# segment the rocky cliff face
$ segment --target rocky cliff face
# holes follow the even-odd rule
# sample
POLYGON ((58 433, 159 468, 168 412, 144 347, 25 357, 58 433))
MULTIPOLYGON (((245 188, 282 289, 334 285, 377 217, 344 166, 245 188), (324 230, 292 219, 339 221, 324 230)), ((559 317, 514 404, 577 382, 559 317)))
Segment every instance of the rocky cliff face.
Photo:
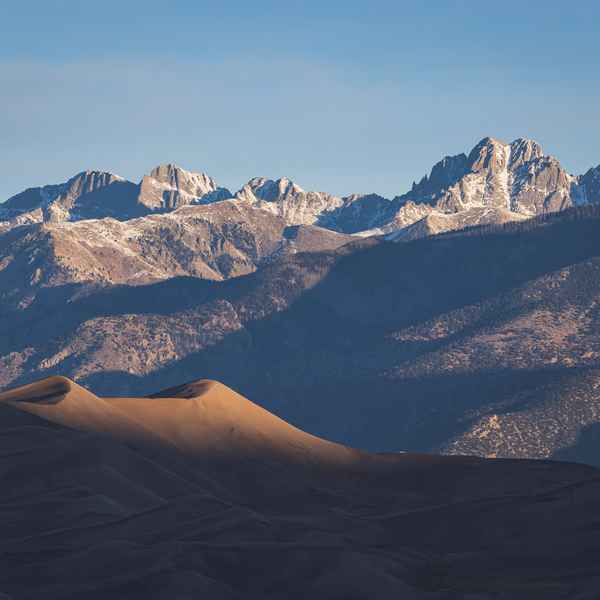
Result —
POLYGON ((141 180, 138 200, 140 204, 153 211, 162 211, 175 209, 184 205, 207 203, 224 199, 231 198, 231 193, 226 188, 218 187, 214 179, 203 173, 193 173, 171 164, 157 166, 146 176, 141 180))
POLYGON ((394 214, 393 203, 389 200, 376 194, 355 194, 343 198, 343 203, 335 209, 319 217, 318 224, 341 232, 361 235, 391 218, 394 214))
POLYGON ((600 203, 600 165, 587 171, 580 179, 583 189, 585 201, 589 203, 600 203))

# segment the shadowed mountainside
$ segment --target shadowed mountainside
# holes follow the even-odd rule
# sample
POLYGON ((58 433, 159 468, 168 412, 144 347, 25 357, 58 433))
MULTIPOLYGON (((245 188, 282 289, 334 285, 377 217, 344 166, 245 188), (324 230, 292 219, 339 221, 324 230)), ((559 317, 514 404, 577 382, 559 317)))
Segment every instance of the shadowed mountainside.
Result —
POLYGON ((599 208, 587 207, 503 227, 477 228, 398 245, 368 238, 333 251, 295 254, 267 264, 251 275, 217 283, 182 277, 147 286, 120 286, 104 289, 82 286, 43 288, 28 309, 6 313, 1 323, 6 334, 0 342, 2 384, 13 385, 61 371, 99 392, 144 393, 205 374, 259 399, 263 405, 296 425, 325 437, 369 449, 431 450, 501 456, 550 457, 577 446, 580 433, 600 419, 598 316, 600 252, 599 208))

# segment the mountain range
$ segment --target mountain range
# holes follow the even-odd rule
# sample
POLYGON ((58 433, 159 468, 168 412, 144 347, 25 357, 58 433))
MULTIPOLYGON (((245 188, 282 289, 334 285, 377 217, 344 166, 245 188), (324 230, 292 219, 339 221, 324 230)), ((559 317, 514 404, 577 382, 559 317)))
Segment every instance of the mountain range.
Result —
POLYGON ((106 285, 146 283, 183 275, 219 280, 250 273, 261 265, 288 253, 334 249, 361 237, 381 236, 392 241, 409 241, 445 231, 524 220, 535 216, 600 201, 600 166, 580 176, 569 175, 555 158, 543 154, 541 147, 531 140, 519 139, 509 145, 486 137, 468 154, 445 157, 411 191, 390 200, 374 194, 339 197, 323 192, 307 192, 288 179, 253 178, 234 195, 205 174, 188 172, 172 164, 156 167, 136 185, 108 172, 88 171, 78 174, 65 183, 28 189, 0 204, 0 232, 8 233, 0 239, 0 276, 2 301, 26 307, 40 287, 77 283, 106 285))
POLYGON ((64 184, 32 188, 6 201, 0 211, 0 387, 19 385, 53 374, 65 374, 97 393, 139 394, 203 376, 219 379, 296 425, 327 438, 372 450, 405 450, 537 458, 568 458, 598 464, 600 409, 598 327, 599 278, 600 167, 572 177, 533 141, 520 139, 508 145, 487 137, 469 153, 445 158, 407 193, 389 200, 373 194, 338 197, 320 192, 306 192, 290 180, 253 179, 234 195, 206 175, 190 173, 172 165, 157 167, 137 185, 107 173, 85 172, 64 184))
POLYGON ((423 219, 440 226, 444 216, 460 217, 444 225, 446 229, 460 228, 461 223, 476 224, 517 220, 600 200, 600 165, 577 177, 567 173, 556 158, 544 154, 541 146, 532 140, 520 138, 509 144, 485 137, 470 152, 444 158, 409 191, 390 200, 375 194, 354 194, 343 198, 324 192, 308 192, 286 177, 275 180, 262 177, 253 178, 234 195, 206 174, 189 172, 172 164, 157 166, 137 184, 110 173, 97 171, 83 171, 65 183, 28 189, 2 202, 0 214, 1 228, 6 229, 26 223, 58 223, 110 217, 122 221, 148 215, 173 212, 184 206, 205 205, 233 199, 238 205, 266 210, 284 219, 286 225, 316 225, 342 233, 369 235, 399 232, 423 219))

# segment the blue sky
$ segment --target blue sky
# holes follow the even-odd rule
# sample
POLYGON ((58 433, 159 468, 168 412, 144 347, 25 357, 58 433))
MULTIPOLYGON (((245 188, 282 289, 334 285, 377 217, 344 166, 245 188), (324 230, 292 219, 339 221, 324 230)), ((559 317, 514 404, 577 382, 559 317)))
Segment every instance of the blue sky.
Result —
POLYGON ((289 176, 305 188, 340 194, 376 192, 389 196, 401 193, 443 156, 468 150, 486 134, 508 141, 521 136, 535 138, 574 174, 600 163, 600 3, 582 0, 570 3, 551 1, 477 3, 473 1, 395 1, 245 2, 29 0, 5 1, 0 26, 0 200, 29 186, 62 181, 85 168, 110 170, 136 181, 158 163, 172 162, 213 175, 221 185, 236 189, 253 176, 289 176))

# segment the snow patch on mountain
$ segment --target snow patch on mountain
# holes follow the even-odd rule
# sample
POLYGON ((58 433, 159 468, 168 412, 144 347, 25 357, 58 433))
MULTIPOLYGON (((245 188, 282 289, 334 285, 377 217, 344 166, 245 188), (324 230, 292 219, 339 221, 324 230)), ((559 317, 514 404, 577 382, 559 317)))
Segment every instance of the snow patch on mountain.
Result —
POLYGON ((286 178, 274 180, 258 177, 252 179, 240 190, 236 193, 235 197, 249 206, 269 211, 285 219, 287 225, 313 225, 325 214, 330 212, 343 205, 343 199, 323 192, 316 192, 306 191, 292 181, 286 178))

